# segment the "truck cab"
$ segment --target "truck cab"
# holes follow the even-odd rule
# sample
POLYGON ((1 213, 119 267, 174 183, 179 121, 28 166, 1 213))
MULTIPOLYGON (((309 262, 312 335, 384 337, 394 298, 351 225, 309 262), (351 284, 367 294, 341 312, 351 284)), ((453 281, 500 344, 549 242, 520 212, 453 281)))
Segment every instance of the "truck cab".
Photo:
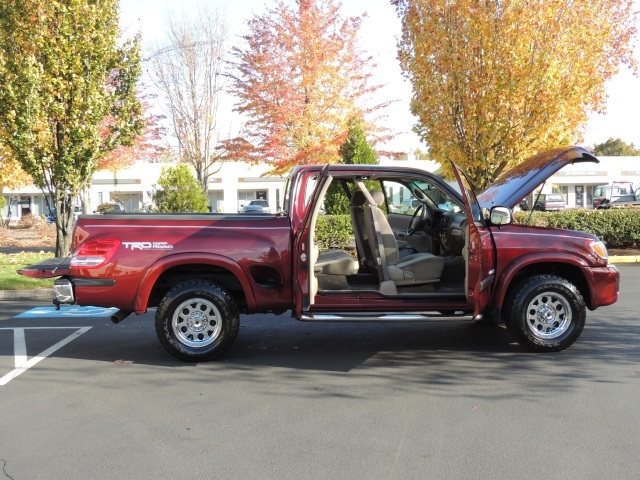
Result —
POLYGON ((579 336, 584 324, 585 310, 612 303, 617 299, 618 269, 607 265, 606 248, 595 236, 582 232, 571 232, 513 224, 512 209, 518 202, 559 169, 570 163, 597 160, 581 148, 554 150, 531 158, 503 177, 476 198, 456 168, 459 192, 437 176, 424 171, 384 167, 340 165, 300 167, 291 174, 298 178, 299 190, 293 190, 290 202, 294 235, 293 253, 295 317, 306 321, 441 320, 469 319, 497 323, 504 322, 517 340, 531 349, 544 351, 565 349, 579 336), (315 228, 325 194, 331 183, 338 183, 349 200, 355 247, 351 260, 346 252, 319 249, 315 237, 315 228), (408 202, 420 202, 411 215, 389 206, 408 202), (607 284, 604 290, 595 286, 607 284))

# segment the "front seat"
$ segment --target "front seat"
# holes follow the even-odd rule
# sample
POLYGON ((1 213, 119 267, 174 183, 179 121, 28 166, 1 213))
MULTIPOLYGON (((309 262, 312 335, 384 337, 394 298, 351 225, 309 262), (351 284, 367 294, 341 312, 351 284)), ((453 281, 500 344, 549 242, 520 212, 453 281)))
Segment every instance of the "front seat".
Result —
POLYGON ((383 211, 378 206, 384 204, 384 195, 382 191, 377 190, 369 192, 374 203, 363 206, 366 229, 369 233, 368 238, 370 245, 371 251, 376 252, 376 259, 382 282, 390 280, 397 286, 403 286, 419 284, 434 283, 439 281, 444 267, 444 258, 428 253, 416 253, 400 258, 398 244, 393 232, 383 211))

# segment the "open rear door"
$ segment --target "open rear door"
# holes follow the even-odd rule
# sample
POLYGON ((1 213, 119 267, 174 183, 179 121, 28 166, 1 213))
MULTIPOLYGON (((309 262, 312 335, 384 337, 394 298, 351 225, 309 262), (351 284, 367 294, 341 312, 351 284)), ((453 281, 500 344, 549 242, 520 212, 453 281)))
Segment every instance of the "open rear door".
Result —
MULTIPOLYGON (((321 170, 317 176, 315 187, 306 204, 306 210, 303 225, 296 233, 293 244, 293 272, 294 312, 296 317, 300 318, 303 312, 308 311, 317 291, 317 283, 313 270, 318 252, 314 240, 314 234, 316 219, 321 206, 320 202, 332 180, 329 174, 329 164, 321 170)), ((313 175, 308 175, 302 180, 308 183, 312 181, 313 175)))
POLYGON ((468 223, 468 229, 464 251, 466 266, 465 288, 468 305, 474 309, 474 318, 478 317, 491 300, 491 294, 495 280, 495 251, 490 230, 485 224, 474 196, 464 181, 458 168, 451 162, 452 168, 458 182, 464 200, 468 223))

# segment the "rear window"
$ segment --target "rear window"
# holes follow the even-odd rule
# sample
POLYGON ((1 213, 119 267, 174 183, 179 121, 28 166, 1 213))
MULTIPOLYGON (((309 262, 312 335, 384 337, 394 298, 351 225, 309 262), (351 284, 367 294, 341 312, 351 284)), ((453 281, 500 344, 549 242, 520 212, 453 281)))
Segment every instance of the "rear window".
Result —
POLYGON ((258 205, 264 207, 269 207, 268 202, 265 200, 254 200, 250 202, 250 205, 258 205))

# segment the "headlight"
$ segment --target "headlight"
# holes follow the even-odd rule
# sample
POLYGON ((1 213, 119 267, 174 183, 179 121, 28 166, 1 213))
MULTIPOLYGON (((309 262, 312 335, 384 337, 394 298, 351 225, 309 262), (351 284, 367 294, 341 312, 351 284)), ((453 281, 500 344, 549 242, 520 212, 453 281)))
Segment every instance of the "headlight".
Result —
POLYGON ((606 248, 603 242, 601 241, 591 242, 591 248, 596 255, 604 260, 608 260, 608 253, 606 248))

